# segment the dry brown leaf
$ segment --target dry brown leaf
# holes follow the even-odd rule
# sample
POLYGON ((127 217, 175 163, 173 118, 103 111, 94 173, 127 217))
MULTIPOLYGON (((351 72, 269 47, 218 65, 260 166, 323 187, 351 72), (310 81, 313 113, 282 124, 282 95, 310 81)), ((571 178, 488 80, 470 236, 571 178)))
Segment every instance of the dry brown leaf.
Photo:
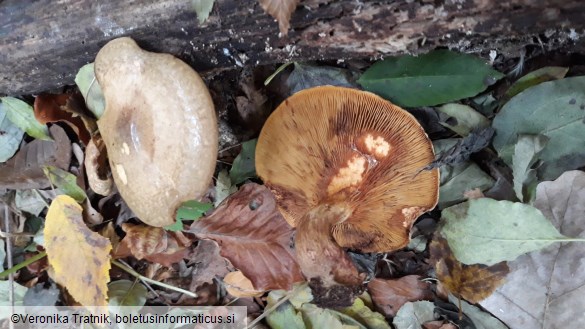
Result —
POLYGON ((49 180, 45 175, 43 169, 46 166, 54 166, 65 170, 69 169, 71 158, 71 143, 64 130, 56 125, 52 125, 49 130, 54 141, 45 141, 37 139, 22 147, 11 159, 4 163, 0 164, 0 189, 42 189, 50 186, 49 180))
POLYGON ((405 303, 423 300, 429 300, 433 297, 429 283, 421 281, 419 275, 410 275, 397 279, 375 279, 369 282, 368 289, 374 303, 379 311, 388 317, 394 317, 398 311, 405 303))
POLYGON ((280 32, 282 35, 286 35, 288 31, 289 27, 289 23, 292 13, 295 11, 296 7, 300 1, 298 0, 259 0, 260 5, 264 10, 278 21, 279 25, 280 32))
POLYGON ((132 255, 138 259, 145 259, 168 267, 186 258, 189 252, 188 248, 190 241, 183 236, 181 232, 168 232, 162 228, 143 225, 137 225, 125 223, 121 225, 126 234, 115 251, 114 257, 121 258, 132 255))
POLYGON ((252 282, 240 271, 234 271, 236 272, 231 272, 226 275, 223 280, 228 293, 235 297, 258 297, 264 294, 264 291, 254 289, 252 282))
POLYGON ((430 244, 431 262, 435 266, 437 278, 453 295, 460 297, 472 303, 477 303, 491 295, 498 287, 504 283, 505 277, 509 271, 508 265, 504 261, 488 267, 482 264, 466 265, 461 263, 456 260, 450 249, 446 239, 436 236, 430 244))
POLYGON ((209 216, 193 223, 190 229, 198 238, 215 240, 221 246, 221 254, 228 259, 253 282, 255 289, 262 290, 281 289, 290 290, 295 282, 304 281, 292 249, 292 236, 293 230, 278 211, 272 194, 265 186, 251 183, 243 185, 238 192, 232 195, 225 201, 209 216))
MULTIPOLYGON (((585 328, 585 269, 584 246, 582 242, 571 242, 569 243, 555 243, 541 250, 523 255, 513 261, 509 262, 510 272, 506 279, 506 283, 497 289, 495 293, 479 304, 497 316, 511 328, 551 329, 572 328, 585 328)), ((534 206, 540 210, 563 235, 578 238, 585 238, 585 173, 581 171, 567 171, 554 181, 541 182, 537 187, 534 206)))
POLYGON ((34 107, 34 114, 36 119, 42 124, 57 122, 64 122, 72 128, 81 140, 86 146, 90 139, 90 133, 86 127, 81 117, 73 114, 71 109, 68 109, 76 102, 72 99, 76 97, 81 97, 81 95, 74 93, 66 93, 62 94, 41 94, 35 98, 34 107))
POLYGON ((211 284, 214 283, 214 278, 219 277, 224 277, 229 271, 228 267, 229 263, 225 258, 220 255, 220 249, 217 243, 211 240, 200 240, 196 248, 188 256, 189 259, 188 264, 190 267, 192 280, 190 286, 190 291, 194 291, 203 284, 207 283, 211 284))
POLYGON ((52 271, 50 271, 53 280, 65 287, 70 294, 80 303, 85 306, 100 306, 107 305, 107 283, 109 282, 110 258, 111 245, 109 240, 90 230, 83 221, 81 206, 72 198, 66 195, 59 195, 54 199, 49 208, 46 218, 44 232, 44 245, 52 271))

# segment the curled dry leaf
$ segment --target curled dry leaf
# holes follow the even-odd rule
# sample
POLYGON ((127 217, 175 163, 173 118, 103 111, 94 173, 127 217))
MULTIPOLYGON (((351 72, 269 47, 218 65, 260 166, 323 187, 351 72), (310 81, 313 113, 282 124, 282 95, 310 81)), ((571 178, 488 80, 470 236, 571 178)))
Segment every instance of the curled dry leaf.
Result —
MULTIPOLYGON (((66 93, 62 94, 41 94, 35 98, 34 107, 34 117, 42 124, 57 122, 64 122, 72 128, 81 140, 86 146, 90 139, 90 132, 84 123, 81 116, 80 116, 72 112, 77 110, 70 109, 77 104, 83 104, 82 96, 78 93, 66 93)), ((95 119, 93 124, 95 128, 95 119)), ((88 116, 86 120, 90 119, 88 116)))
POLYGON ((44 174, 43 167, 51 165, 66 170, 68 169, 71 159, 71 143, 64 130, 57 125, 53 125, 49 130, 54 141, 35 140, 24 146, 7 162, 0 164, 0 188, 11 189, 39 189, 51 186, 49 180, 44 174))
POLYGON ((91 139, 87 145, 85 155, 84 163, 89 185, 94 192, 101 195, 106 196, 112 192, 113 186, 113 181, 109 167, 107 164, 107 153, 101 136, 98 134, 91 139))
POLYGON ((119 258, 125 257, 132 255, 138 259, 145 259, 168 267, 188 256, 190 241, 183 236, 181 232, 168 232, 161 228, 124 223, 121 228, 126 232, 126 236, 122 240, 115 253, 114 257, 119 258))
POLYGON ((457 261, 450 249, 446 239, 436 236, 430 245, 431 258, 431 262, 435 267, 437 277, 451 293, 472 303, 477 303, 491 295, 498 287, 504 283, 505 277, 508 273, 509 269, 506 262, 501 262, 491 266, 479 264, 469 265, 463 264, 457 261))
POLYGON ((417 275, 409 275, 398 279, 375 279, 369 282, 368 289, 371 295, 373 301, 379 311, 383 313, 387 317, 394 317, 398 311, 405 303, 423 300, 431 300, 433 296, 429 283, 421 281, 421 277, 417 275))
POLYGON ((286 35, 288 31, 290 18, 300 0, 259 0, 260 4, 264 10, 278 21, 279 25, 280 32, 282 35, 286 35))
POLYGON ((110 252, 112 247, 109 240, 90 230, 82 220, 82 208, 74 199, 66 195, 59 195, 54 199, 49 208, 45 222, 44 235, 45 246, 50 266, 52 267, 51 276, 56 282, 65 287, 75 300, 85 306, 100 306, 107 305, 107 284, 110 279, 109 275, 110 265, 110 252))
POLYGON ((235 271, 227 274, 224 278, 224 283, 226 287, 227 292, 236 297, 258 297, 264 294, 264 291, 254 289, 252 282, 240 271, 235 271))
POLYGON ((273 194, 264 186, 252 183, 243 185, 238 192, 232 195, 224 202, 209 216, 193 223, 189 231, 201 239, 210 239, 215 241, 221 246, 221 255, 229 259, 234 266, 240 270, 252 281, 254 288, 259 290, 282 289, 289 290, 294 282, 304 281, 296 260, 292 246, 292 229, 277 210, 273 194))

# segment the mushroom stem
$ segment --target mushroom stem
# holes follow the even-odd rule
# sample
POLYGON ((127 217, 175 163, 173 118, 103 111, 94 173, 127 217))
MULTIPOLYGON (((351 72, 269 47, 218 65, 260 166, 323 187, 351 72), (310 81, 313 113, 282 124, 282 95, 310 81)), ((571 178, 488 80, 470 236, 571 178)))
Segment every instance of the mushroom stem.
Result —
POLYGON ((347 204, 325 204, 318 206, 307 213, 298 223, 295 240, 295 247, 299 264, 304 275, 310 281, 318 280, 325 289, 338 285, 359 287, 363 282, 364 276, 359 273, 351 259, 343 249, 337 244, 332 235, 332 226, 344 221, 352 214, 347 204))

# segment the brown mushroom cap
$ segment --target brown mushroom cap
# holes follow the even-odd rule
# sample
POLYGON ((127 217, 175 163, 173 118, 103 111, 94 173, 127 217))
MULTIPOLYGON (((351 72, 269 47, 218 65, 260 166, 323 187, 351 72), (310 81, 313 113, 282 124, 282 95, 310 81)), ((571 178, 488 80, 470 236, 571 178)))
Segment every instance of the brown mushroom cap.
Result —
POLYGON ((396 250, 409 244, 411 226, 420 214, 435 207, 438 197, 439 173, 437 169, 423 170, 434 158, 432 144, 421 126, 411 114, 372 93, 345 88, 326 86, 301 91, 285 100, 270 116, 261 132, 256 149, 256 171, 275 195, 281 211, 289 223, 294 226, 313 209, 325 205, 341 205, 347 214, 337 220, 331 227, 333 237, 339 246, 367 252, 382 252, 396 250))
POLYGON ((218 135, 214 106, 206 86, 197 73, 185 63, 169 54, 160 54, 143 51, 131 38, 120 38, 109 42, 99 51, 95 63, 95 72, 106 101, 105 112, 97 123, 106 146, 114 179, 121 195, 128 205, 143 222, 153 226, 165 226, 173 223, 177 207, 184 201, 198 199, 206 192, 213 174, 217 157, 218 135))

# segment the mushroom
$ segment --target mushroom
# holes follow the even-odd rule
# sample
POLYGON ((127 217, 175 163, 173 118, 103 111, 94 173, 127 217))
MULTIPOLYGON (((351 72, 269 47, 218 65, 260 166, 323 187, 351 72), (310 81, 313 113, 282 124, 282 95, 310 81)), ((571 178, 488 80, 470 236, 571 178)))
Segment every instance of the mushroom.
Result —
POLYGON ((98 52, 95 63, 95 75, 103 91, 106 103, 105 112, 98 121, 99 130, 105 143, 114 180, 121 195, 131 209, 144 223, 154 226, 165 226, 173 223, 176 210, 184 201, 200 198, 207 190, 214 171, 218 145, 218 132, 214 106, 206 85, 195 71, 185 63, 169 54, 159 54, 142 50, 132 39, 125 37, 110 41, 98 52))
POLYGON ((276 197, 279 209, 289 224, 296 228, 295 247, 299 264, 320 304, 330 304, 351 302, 351 294, 359 292, 355 287, 362 285, 364 277, 355 267, 343 248, 364 252, 387 252, 399 249, 409 244, 411 226, 420 214, 434 208, 438 199, 439 173, 437 169, 423 170, 434 158, 432 144, 421 126, 411 114, 372 93, 339 87, 326 86, 308 89, 297 93, 285 100, 269 117, 260 134, 256 150, 256 171, 276 197))

